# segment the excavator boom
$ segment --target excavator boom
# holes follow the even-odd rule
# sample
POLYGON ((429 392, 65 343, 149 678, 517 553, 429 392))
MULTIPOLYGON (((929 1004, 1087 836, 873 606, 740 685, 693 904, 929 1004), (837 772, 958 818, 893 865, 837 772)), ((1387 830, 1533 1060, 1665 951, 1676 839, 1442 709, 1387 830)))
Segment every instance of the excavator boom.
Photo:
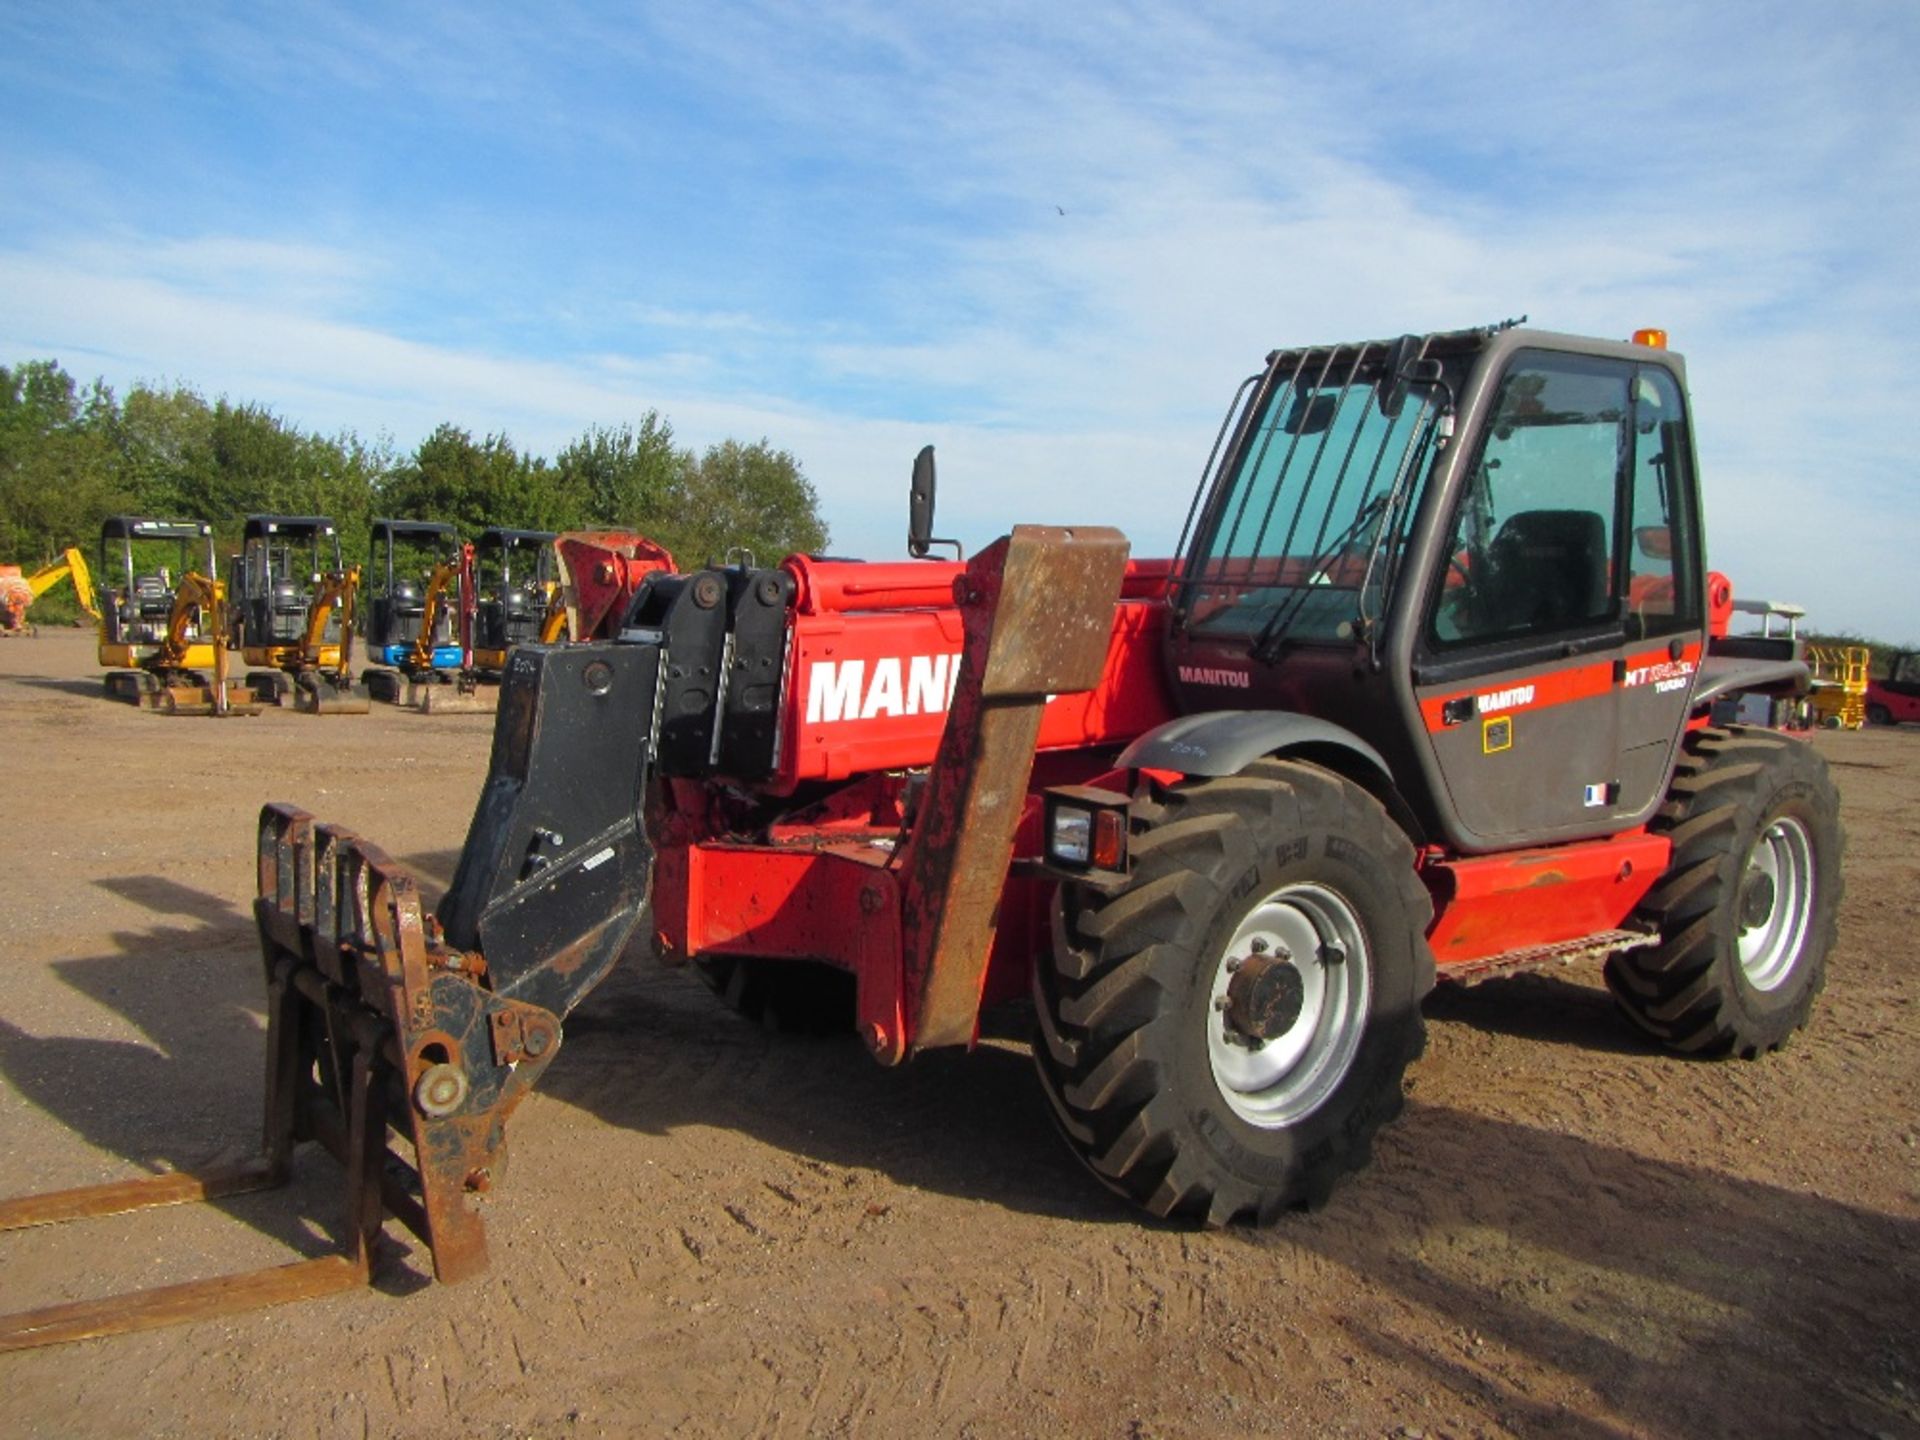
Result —
POLYGON ((92 576, 83 554, 78 548, 68 547, 60 559, 41 568, 30 575, 22 575, 18 566, 8 566, 0 577, 0 630, 15 632, 25 628, 26 613, 33 603, 63 580, 69 580, 80 604, 98 625, 102 618, 95 597, 92 576))

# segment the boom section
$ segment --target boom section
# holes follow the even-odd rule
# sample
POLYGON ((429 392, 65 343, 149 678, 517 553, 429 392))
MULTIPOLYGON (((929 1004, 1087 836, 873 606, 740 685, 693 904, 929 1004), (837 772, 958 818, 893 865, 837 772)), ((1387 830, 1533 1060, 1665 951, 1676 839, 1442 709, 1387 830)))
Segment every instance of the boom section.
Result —
MULTIPOLYGON (((887 565, 816 561, 794 556, 783 568, 795 583, 795 601, 784 661, 784 693, 774 789, 789 791, 806 782, 839 780, 876 771, 919 768, 933 764, 959 677, 964 635, 962 565, 933 562, 887 565)), ((1053 697, 1045 706, 1035 744, 1042 753, 1116 748, 1173 714, 1161 658, 1171 564, 1163 560, 1135 560, 1128 563, 1113 612, 1104 664, 1092 690, 1053 697)))

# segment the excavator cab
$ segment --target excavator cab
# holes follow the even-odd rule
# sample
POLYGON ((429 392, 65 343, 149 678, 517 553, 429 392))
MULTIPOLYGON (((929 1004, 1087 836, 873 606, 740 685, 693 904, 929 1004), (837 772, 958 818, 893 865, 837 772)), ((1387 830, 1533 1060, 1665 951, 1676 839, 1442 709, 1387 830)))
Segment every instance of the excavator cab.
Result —
POLYGON ((362 615, 369 662, 410 676, 423 669, 456 673, 463 663, 457 623, 460 596, 458 592, 460 542, 454 526, 445 523, 382 518, 372 522, 369 551, 373 573, 362 615))
MULTIPOLYGON (((219 579, 212 525, 201 521, 171 520, 122 515, 108 518, 103 524, 99 547, 98 584, 101 603, 98 662, 108 670, 104 686, 111 697, 137 702, 160 683, 152 671, 167 644, 178 588, 196 574, 211 582, 219 579)), ((204 671, 212 669, 223 639, 196 606, 179 632, 186 648, 170 661, 170 668, 204 671)))
POLYGON ((557 585, 553 532, 492 527, 482 532, 474 546, 476 602, 473 641, 473 666, 480 675, 497 679, 505 668, 507 650, 515 645, 539 640, 542 621, 557 585))
POLYGON ((329 518, 317 516, 252 515, 244 522, 238 632, 249 685, 262 702, 283 706, 290 700, 305 713, 366 713, 366 689, 355 682, 352 665, 354 615, 361 578, 361 567, 344 564, 336 527, 329 518))

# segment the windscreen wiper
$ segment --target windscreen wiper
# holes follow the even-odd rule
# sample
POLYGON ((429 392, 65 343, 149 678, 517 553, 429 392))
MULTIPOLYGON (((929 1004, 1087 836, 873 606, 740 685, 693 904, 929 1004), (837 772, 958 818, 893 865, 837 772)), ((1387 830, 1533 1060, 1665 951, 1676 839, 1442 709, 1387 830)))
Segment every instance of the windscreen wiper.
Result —
POLYGON ((1305 582, 1296 586, 1285 596, 1249 647, 1249 653, 1255 659, 1268 664, 1277 658, 1279 649, 1305 605, 1315 576, 1321 575, 1327 565, 1383 514, 1395 494, 1392 486, 1366 501, 1348 526, 1308 563, 1305 582))

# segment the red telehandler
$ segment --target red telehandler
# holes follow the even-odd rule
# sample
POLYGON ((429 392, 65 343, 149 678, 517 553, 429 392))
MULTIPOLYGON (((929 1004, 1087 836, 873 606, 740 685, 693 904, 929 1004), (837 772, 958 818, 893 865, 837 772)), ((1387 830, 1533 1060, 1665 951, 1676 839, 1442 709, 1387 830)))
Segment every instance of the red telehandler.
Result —
MULTIPOLYGON (((1675 1050, 1755 1057, 1806 1023, 1834 936, 1842 840, 1834 791, 1815 749, 1768 732, 1710 726, 1708 708, 1724 692, 1803 687, 1804 664, 1722 650, 1731 590, 1708 571, 1683 363, 1652 333, 1617 343, 1506 326, 1278 351, 1243 386, 1222 425, 1174 560, 1135 560, 1115 530, 1021 527, 969 560, 870 564, 793 555, 776 567, 677 571, 663 552, 595 536, 561 540, 575 644, 519 647, 508 658, 488 775, 451 888, 429 914, 412 879, 369 843, 278 804, 261 815, 257 914, 270 995, 267 1155, 254 1166, 15 1203, 30 1219, 94 1213, 277 1182, 297 1141, 324 1141, 348 1170, 349 1212, 341 1257, 16 1319, 12 1344, 102 1333, 358 1284, 387 1211, 427 1241, 438 1277, 456 1281, 487 1264, 475 1201, 500 1167, 506 1118, 560 1051, 565 1018, 640 936, 668 963, 693 962, 740 1009, 812 1020, 837 1002, 882 1065, 976 1040, 983 1005, 1031 996, 1039 1087, 1069 1148, 1099 1181, 1157 1216, 1258 1224, 1325 1200, 1401 1107, 1405 1072, 1424 1047, 1421 1003, 1431 986, 1598 956, 1625 1017, 1675 1050)), ((932 451, 915 465, 910 550, 932 548, 932 451)))

